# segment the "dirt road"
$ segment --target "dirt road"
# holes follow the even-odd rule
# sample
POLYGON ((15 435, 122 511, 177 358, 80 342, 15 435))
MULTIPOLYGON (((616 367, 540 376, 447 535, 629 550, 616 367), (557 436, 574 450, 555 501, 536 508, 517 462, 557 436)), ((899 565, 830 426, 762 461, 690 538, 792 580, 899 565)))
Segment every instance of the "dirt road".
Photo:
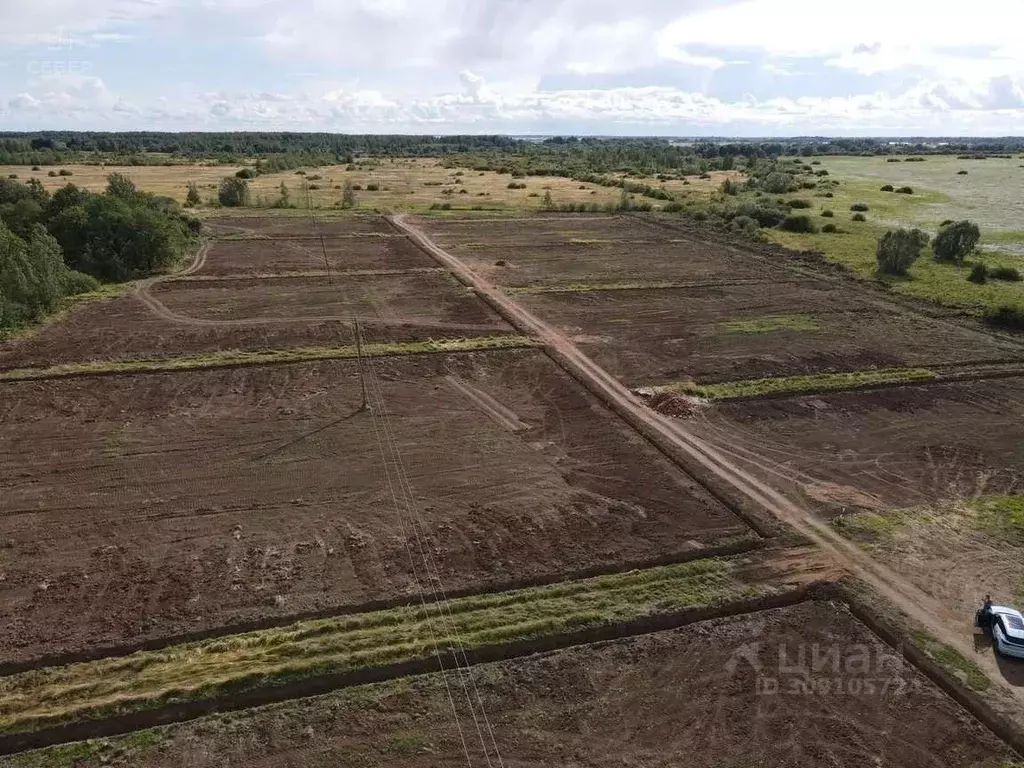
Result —
POLYGON ((437 246, 401 214, 390 220, 486 301, 518 330, 543 344, 551 357, 629 423, 670 455, 683 454, 685 463, 694 464, 730 486, 815 543, 835 559, 838 565, 869 584, 938 639, 979 664, 994 683, 1020 703, 1024 703, 1024 690, 1006 684, 993 655, 979 655, 974 652, 971 618, 954 614, 933 598, 915 587, 811 515, 810 511, 780 493, 737 465, 715 446, 691 433, 682 422, 652 411, 624 385, 585 355, 570 339, 529 312, 454 256, 437 246))

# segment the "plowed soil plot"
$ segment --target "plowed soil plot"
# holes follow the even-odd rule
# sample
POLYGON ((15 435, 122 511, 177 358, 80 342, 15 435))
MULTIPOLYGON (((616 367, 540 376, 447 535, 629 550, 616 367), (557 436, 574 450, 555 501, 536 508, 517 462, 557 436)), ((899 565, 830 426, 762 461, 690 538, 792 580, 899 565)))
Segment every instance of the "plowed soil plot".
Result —
MULTIPOLYGON (((163 767, 359 765, 428 767, 466 765, 486 765, 485 745, 490 764, 517 766, 624 766, 708 768, 726 766, 873 768, 879 766, 964 768, 998 764, 1010 754, 1002 743, 841 607, 809 602, 799 606, 705 622, 675 630, 476 667, 472 673, 487 720, 476 729, 455 674, 447 674, 466 747, 457 728, 444 678, 438 674, 352 689, 330 695, 179 725, 120 741, 101 751, 103 763, 163 767)), ((99 756, 75 765, 100 766, 99 756)))
POLYGON ((820 281, 762 283, 649 290, 578 291, 518 295, 517 300, 544 320, 576 337, 581 347, 600 364, 630 385, 654 385, 677 381, 718 382, 807 373, 1003 360, 1021 357, 1020 346, 998 340, 981 331, 914 316, 878 300, 864 297, 847 286, 820 281))
POLYGON ((323 235, 358 235, 395 234, 395 229, 381 216, 354 216, 349 218, 329 220, 319 219, 314 224, 306 214, 298 215, 270 217, 229 217, 210 219, 204 224, 211 233, 223 236, 244 235, 254 235, 266 237, 289 237, 308 238, 323 235))
POLYGON ((152 296, 183 322, 194 322, 198 324, 275 321, 294 322, 323 319, 349 320, 353 317, 396 323, 409 322, 428 325, 452 324, 486 332, 510 328, 470 291, 445 272, 417 272, 394 275, 341 275, 328 282, 324 277, 256 278, 245 280, 178 280, 157 284, 151 291, 152 296))
POLYGON ((789 479, 816 500, 823 515, 913 506, 950 498, 971 498, 981 494, 1005 492, 1016 489, 1024 478, 1024 379, 1003 379, 994 381, 963 382, 792 397, 774 400, 720 403, 704 411, 702 418, 687 422, 721 445, 739 450, 740 455, 781 471, 777 483, 789 479))
POLYGON ((718 245, 682 239, 674 233, 639 221, 606 217, 597 219, 528 220, 486 224, 428 220, 416 222, 438 244, 462 260, 476 272, 502 286, 542 289, 563 286, 599 286, 612 283, 691 282, 780 279, 794 279, 795 275, 752 256, 718 245))
POLYGON ((43 327, 30 337, 0 344, 0 369, 105 360, 162 358, 234 350, 281 349, 299 347, 354 344, 353 317, 360 318, 366 340, 388 342, 482 336, 512 332, 511 327, 447 274, 439 272, 398 275, 335 276, 330 284, 324 277, 233 280, 181 280, 160 284, 150 289, 160 313, 132 294, 107 302, 91 302, 77 307, 62 321, 43 327))
MULTIPOLYGON (((339 362, 19 383, 0 386, 0 658, 11 660, 336 608, 415 594, 406 538, 385 478, 377 436, 383 412, 361 412, 357 362, 339 362)), ((442 584, 449 590, 480 589, 531 579, 644 562, 747 533, 740 521, 598 404, 538 351, 386 358, 372 362, 442 584)))
POLYGON ((212 243, 203 266, 196 274, 215 276, 253 275, 284 275, 304 272, 421 269, 437 268, 437 264, 406 237, 398 235, 362 237, 324 237, 323 242, 318 238, 295 238, 219 240, 212 243))

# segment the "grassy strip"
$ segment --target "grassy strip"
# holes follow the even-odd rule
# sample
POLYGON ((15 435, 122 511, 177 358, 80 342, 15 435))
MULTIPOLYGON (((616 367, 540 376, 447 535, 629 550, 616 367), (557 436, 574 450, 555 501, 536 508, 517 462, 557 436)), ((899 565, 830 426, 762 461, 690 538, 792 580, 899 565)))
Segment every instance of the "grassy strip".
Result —
POLYGON ((12 733, 155 708, 175 702, 217 699, 252 690, 319 676, 434 657, 435 639, 443 652, 452 646, 456 635, 467 650, 593 627, 685 608, 711 606, 778 592, 779 584, 767 583, 745 557, 703 560, 528 589, 451 600, 450 617, 437 606, 408 607, 333 619, 302 622, 286 627, 199 642, 118 658, 43 669, 0 679, 0 732, 12 733))
POLYGON ((962 655, 959 651, 944 644, 925 631, 919 629, 911 632, 911 636, 915 645, 920 648, 934 661, 953 676, 961 680, 972 690, 978 692, 986 692, 991 686, 991 681, 976 664, 962 655))
POLYGON ((749 380, 701 385, 689 381, 658 387, 653 391, 690 395, 716 400, 779 394, 797 394, 803 392, 814 392, 852 389, 871 385, 933 380, 937 378, 936 372, 924 369, 887 369, 883 370, 817 374, 749 380))
MULTIPOLYGON (((148 360, 97 361, 57 365, 44 368, 26 368, 0 372, 0 381, 19 381, 68 377, 93 374, 143 373, 279 363, 302 362, 355 358, 359 354, 356 345, 334 347, 302 347, 290 349, 257 350, 249 351, 233 350, 201 355, 148 360)), ((508 349, 534 346, 534 342, 524 336, 507 335, 464 339, 393 343, 368 343, 363 345, 363 354, 369 356, 392 356, 417 354, 508 349)))
POLYGON ((532 285, 505 289, 510 294, 535 294, 606 291, 681 288, 693 287, 692 283, 669 281, 623 281, 593 284, 584 283, 557 285, 532 285))
POLYGON ((817 321, 807 315, 797 315, 775 314, 744 320, 727 321, 719 324, 719 328, 726 333, 749 334, 761 334, 779 331, 814 332, 820 330, 821 326, 817 321))

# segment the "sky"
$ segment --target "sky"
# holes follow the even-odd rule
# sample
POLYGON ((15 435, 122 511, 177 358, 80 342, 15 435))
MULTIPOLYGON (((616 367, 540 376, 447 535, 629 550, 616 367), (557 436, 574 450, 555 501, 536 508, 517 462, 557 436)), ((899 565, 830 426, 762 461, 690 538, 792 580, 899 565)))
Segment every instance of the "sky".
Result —
POLYGON ((993 136, 1024 134, 1024 0, 859 0, 854 4, 829 0, 0 0, 0 130, 271 130, 429 134, 462 133, 723 136, 864 135, 905 136, 993 136))

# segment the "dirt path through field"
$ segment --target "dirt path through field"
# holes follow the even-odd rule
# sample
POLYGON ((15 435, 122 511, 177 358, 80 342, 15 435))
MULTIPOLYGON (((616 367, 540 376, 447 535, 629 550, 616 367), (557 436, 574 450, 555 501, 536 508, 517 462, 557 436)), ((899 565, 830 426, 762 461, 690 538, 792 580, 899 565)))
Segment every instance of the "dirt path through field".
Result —
POLYGON ((682 452, 692 461, 769 511, 777 518, 813 541, 852 574, 862 579, 933 634, 936 638, 979 664, 994 682, 1024 705, 1024 688, 1015 688, 1006 683, 994 657, 974 653, 971 617, 959 616, 845 539, 805 509, 737 465, 715 446, 691 433, 682 422, 652 411, 624 385, 581 352, 571 340, 516 303, 503 292, 466 266, 461 260, 437 246, 401 214, 391 218, 394 224, 411 235, 417 243, 476 292, 517 329, 544 344, 553 358, 635 428, 656 441, 682 452))

